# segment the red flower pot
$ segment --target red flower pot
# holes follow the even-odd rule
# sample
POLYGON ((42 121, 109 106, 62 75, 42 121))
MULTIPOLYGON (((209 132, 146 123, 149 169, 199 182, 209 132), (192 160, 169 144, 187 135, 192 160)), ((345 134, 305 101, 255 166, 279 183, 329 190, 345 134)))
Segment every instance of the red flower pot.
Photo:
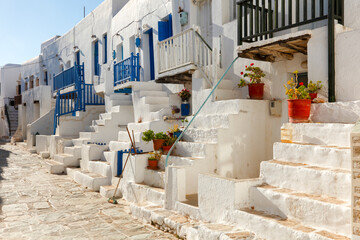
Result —
POLYGON ((249 83, 248 88, 250 99, 256 99, 260 100, 263 99, 264 91, 264 83, 253 83, 255 84, 250 84, 249 83))
POLYGON ((308 122, 309 116, 310 116, 311 104, 311 99, 291 99, 293 100, 288 100, 288 109, 289 121, 292 123, 301 123, 308 122))
POLYGON ((313 101, 316 97, 317 99, 317 93, 309 93, 310 97, 311 97, 311 101, 313 101))
POLYGON ((148 168, 154 170, 158 169, 158 165, 157 167, 158 164, 158 161, 156 160, 149 160, 148 158, 148 168))
POLYGON ((169 152, 172 146, 173 145, 169 146, 162 146, 163 152, 166 154, 169 152))
POLYGON ((162 146, 165 141, 164 139, 154 139, 153 142, 153 146, 155 151, 159 150, 162 146))

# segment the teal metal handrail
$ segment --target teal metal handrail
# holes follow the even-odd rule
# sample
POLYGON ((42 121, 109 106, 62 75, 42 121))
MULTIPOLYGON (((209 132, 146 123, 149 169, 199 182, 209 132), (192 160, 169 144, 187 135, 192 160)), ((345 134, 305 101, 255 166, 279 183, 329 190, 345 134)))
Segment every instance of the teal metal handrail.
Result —
POLYGON ((211 96, 214 92, 220 83, 226 75, 230 69, 237 60, 240 57, 236 57, 232 62, 220 79, 214 87, 208 96, 202 104, 198 110, 194 115, 193 117, 177 139, 169 151, 166 157, 165 164, 165 168, 167 167, 168 163, 168 159, 175 146, 179 141, 187 130, 196 117, 202 109, 211 96))

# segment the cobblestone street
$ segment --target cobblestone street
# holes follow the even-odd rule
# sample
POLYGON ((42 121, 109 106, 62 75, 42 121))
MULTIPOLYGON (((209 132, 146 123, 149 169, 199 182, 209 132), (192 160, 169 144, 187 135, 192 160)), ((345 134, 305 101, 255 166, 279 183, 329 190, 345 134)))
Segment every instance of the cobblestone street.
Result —
POLYGON ((149 225, 145 225, 133 218, 129 212, 129 208, 125 202, 120 201, 118 205, 109 204, 106 199, 96 192, 89 191, 72 181, 65 175, 50 175, 45 170, 43 160, 20 147, 7 144, 0 146, 0 201, 1 205, 0 226, 0 239, 120 239, 178 239, 174 236, 163 232, 149 225))

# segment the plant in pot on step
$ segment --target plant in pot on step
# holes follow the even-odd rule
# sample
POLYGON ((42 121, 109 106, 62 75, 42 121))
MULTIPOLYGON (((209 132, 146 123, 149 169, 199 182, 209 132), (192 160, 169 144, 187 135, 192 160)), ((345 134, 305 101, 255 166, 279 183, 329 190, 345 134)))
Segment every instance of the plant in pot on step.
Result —
POLYGON ((302 82, 298 83, 298 71, 295 71, 295 81, 293 77, 287 83, 288 86, 284 85, 286 90, 286 94, 288 97, 288 111, 289 119, 291 123, 303 123, 308 121, 310 115, 311 105, 311 99, 308 90, 302 82))
POLYGON ((178 94, 182 101, 181 108, 181 115, 184 116, 189 116, 190 114, 190 107, 189 100, 191 96, 191 95, 190 91, 186 89, 182 89, 178 94))
POLYGON ((159 132, 155 134, 153 142, 154 146, 154 150, 156 151, 160 150, 160 149, 163 145, 167 137, 167 135, 166 134, 162 132, 159 132))
POLYGON ((263 99, 264 91, 264 85, 265 85, 261 80, 262 77, 265 77, 265 73, 262 71, 260 67, 255 67, 253 62, 252 64, 251 62, 250 66, 245 66, 245 71, 247 72, 241 72, 241 74, 244 78, 241 78, 240 83, 239 81, 238 87, 241 88, 247 86, 248 86, 248 88, 250 99, 256 99, 260 100, 263 99), (250 78, 248 82, 245 78, 250 78))
POLYGON ((171 138, 172 137, 178 138, 182 132, 179 128, 179 126, 180 125, 176 124, 171 128, 170 129, 168 132, 168 134, 171 138))
POLYGON ((321 82, 322 81, 318 81, 315 83, 314 84, 311 80, 308 84, 307 90, 308 90, 310 96, 312 101, 316 98, 317 98, 317 93, 321 90, 323 86, 321 82))
POLYGON ((165 155, 166 154, 167 154, 175 142, 177 138, 175 137, 168 136, 165 141, 162 148, 165 155))
POLYGON ((148 158, 148 167, 147 167, 148 169, 157 170, 158 168, 158 162, 161 158, 161 153, 157 152, 151 152, 148 158))

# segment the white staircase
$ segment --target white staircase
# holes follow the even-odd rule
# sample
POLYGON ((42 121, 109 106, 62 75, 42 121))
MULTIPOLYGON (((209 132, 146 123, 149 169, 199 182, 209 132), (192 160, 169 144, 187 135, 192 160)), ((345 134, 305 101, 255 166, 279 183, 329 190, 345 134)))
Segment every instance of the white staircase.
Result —
POLYGON ((249 208, 234 211, 232 221, 253 232, 258 236, 270 239, 350 239, 351 233, 351 163, 349 143, 352 124, 286 124, 282 130, 288 134, 283 134, 283 143, 274 143, 274 159, 261 163, 261 176, 265 184, 249 188, 250 203, 249 208))

